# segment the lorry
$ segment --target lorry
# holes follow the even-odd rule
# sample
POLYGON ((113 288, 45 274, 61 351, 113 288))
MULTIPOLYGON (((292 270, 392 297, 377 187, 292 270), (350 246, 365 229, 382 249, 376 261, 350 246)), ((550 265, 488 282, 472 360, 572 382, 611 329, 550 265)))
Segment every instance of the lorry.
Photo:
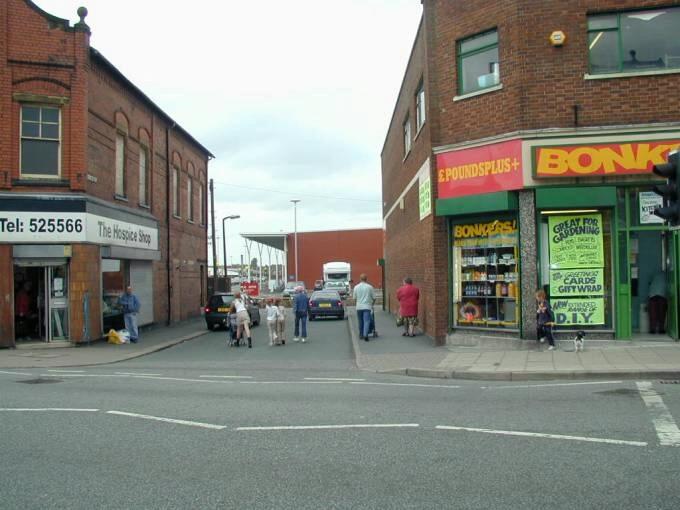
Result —
POLYGON ((343 283, 348 293, 349 289, 349 283, 351 280, 351 265, 347 262, 334 261, 323 264, 323 270, 324 288, 332 288, 337 289, 337 283, 343 283))

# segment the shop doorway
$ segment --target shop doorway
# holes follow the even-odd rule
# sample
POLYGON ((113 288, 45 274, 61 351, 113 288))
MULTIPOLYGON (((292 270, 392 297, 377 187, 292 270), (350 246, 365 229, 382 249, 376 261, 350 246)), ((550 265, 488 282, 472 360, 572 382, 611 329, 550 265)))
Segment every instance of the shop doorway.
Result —
POLYGON ((631 302, 630 317, 633 340, 669 340, 677 337, 677 316, 672 310, 675 299, 672 291, 675 279, 675 269, 672 260, 672 233, 661 229, 647 229, 629 231, 629 265, 631 288, 631 302))
POLYGON ((15 339, 17 343, 64 341, 69 340, 68 277, 68 268, 67 264, 47 265, 19 261, 14 267, 14 273, 15 291, 14 295, 15 311, 15 339))

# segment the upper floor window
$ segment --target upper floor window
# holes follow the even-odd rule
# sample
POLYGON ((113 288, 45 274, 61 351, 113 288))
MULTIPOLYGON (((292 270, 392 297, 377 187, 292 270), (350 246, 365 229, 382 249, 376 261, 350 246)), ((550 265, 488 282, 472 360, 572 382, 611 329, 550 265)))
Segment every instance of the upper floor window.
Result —
POLYGON ((139 158, 139 203, 142 205, 149 205, 149 181, 148 158, 148 149, 146 146, 140 145, 139 158))
POLYGON ((54 107, 32 106, 26 105, 21 107, 21 145, 20 166, 22 176, 47 177, 58 177, 60 173, 60 109, 54 107))
POLYGON ((194 205, 193 178, 189 175, 187 183, 187 197, 188 221, 193 222, 194 220, 194 205))
POLYGON ((179 171, 177 167, 173 167, 172 171, 173 189, 172 195, 173 207, 173 212, 174 216, 179 217, 180 215, 180 199, 179 201, 180 193, 180 184, 179 171))
POLYGON ((589 53, 590 74, 604 74, 676 69, 680 69, 680 40, 678 36, 680 24, 680 8, 666 8, 662 9, 594 15, 588 17, 589 53))
POLYGON ((499 64, 498 35, 497 29, 462 40, 458 42, 458 84, 459 96, 495 86, 500 83, 499 64))
POLYGON ((116 133, 115 156, 116 160, 115 175, 115 194, 121 197, 126 197, 125 159, 126 138, 124 134, 118 132, 116 133))
POLYGON ((205 191, 204 186, 203 184, 199 184, 199 214, 200 224, 203 225, 205 224, 204 199, 204 195, 205 191))
POLYGON ((417 90, 415 98, 416 100, 416 131, 419 132, 425 122, 426 117, 425 104, 425 93, 424 82, 422 79, 417 90))
POLYGON ((411 139, 412 141, 411 132, 411 127, 410 118, 407 116, 403 124, 404 151, 405 156, 410 152, 411 148, 411 139))

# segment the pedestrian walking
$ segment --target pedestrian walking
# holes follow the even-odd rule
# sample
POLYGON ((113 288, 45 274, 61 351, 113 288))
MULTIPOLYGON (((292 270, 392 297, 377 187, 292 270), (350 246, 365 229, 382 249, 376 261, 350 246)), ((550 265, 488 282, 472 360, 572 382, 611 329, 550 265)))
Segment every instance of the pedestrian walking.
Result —
POLYGON ((307 340, 307 332, 306 328, 307 324, 308 306, 308 301, 307 296, 302 286, 295 287, 295 295, 293 301, 293 308, 295 324, 294 325, 294 341, 296 342, 300 341, 304 344, 307 340))
POLYGON ((406 336, 415 337, 415 329, 418 324, 419 289, 414 286, 410 277, 406 277, 403 281, 403 285, 397 291, 396 297, 399 303, 399 316, 403 322, 404 330, 401 336, 406 336))
POLYGON ((548 340, 549 346, 548 350, 555 350, 555 344, 552 332, 552 328, 554 324, 554 314, 551 307, 544 290, 540 289, 535 293, 537 304, 537 316, 538 338, 541 344, 547 339, 548 340))
POLYGON ((232 306, 236 312, 237 318, 237 345, 243 337, 243 331, 247 335, 248 343, 248 348, 252 348, 252 341, 250 327, 250 317, 240 292, 235 292, 235 298, 232 302, 232 306))
POLYGON ((269 339, 269 346, 273 346, 278 343, 278 336, 276 330, 277 326, 278 312, 279 314, 278 308, 274 303, 273 298, 267 298, 266 303, 266 317, 268 329, 269 339))
POLYGON ((275 303, 278 309, 277 321, 276 323, 277 327, 276 332, 281 345, 285 345, 286 340, 285 337, 285 308, 282 303, 282 299, 276 299, 275 303))
POLYGON ((369 337, 371 321, 371 313, 375 299, 374 288, 367 281, 367 275, 363 273, 360 276, 360 283, 355 286, 353 290, 353 297, 355 301, 359 327, 359 336, 369 342, 369 337))
POLYGON ((139 338, 137 319, 137 315, 140 309, 140 302, 137 296, 133 292, 133 286, 127 286, 126 291, 119 299, 119 303, 123 311, 125 327, 130 335, 130 343, 137 343, 139 338))
POLYGON ((667 297, 667 292, 666 275, 663 271, 659 271, 654 276, 650 282, 648 292, 649 331, 653 334, 664 334, 666 327, 667 297))

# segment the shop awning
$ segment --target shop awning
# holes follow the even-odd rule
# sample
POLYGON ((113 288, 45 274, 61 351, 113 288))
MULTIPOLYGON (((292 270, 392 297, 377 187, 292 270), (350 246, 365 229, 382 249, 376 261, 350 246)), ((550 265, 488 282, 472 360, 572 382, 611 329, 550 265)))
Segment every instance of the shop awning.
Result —
POLYGON ((286 243, 287 233, 240 233, 241 237, 247 240, 255 242, 282 251, 287 251, 286 243))

